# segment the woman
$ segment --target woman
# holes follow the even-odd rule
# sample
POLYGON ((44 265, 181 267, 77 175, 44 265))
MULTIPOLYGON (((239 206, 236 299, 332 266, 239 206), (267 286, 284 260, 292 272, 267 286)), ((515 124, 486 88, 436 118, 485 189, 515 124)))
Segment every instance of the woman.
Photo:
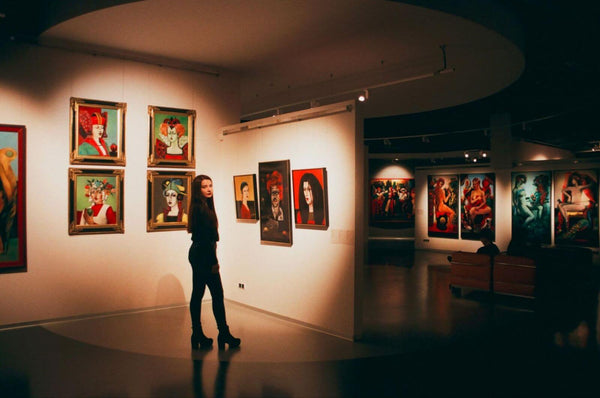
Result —
POLYGON ((252 213, 248 205, 249 195, 249 187, 248 183, 244 181, 245 182, 242 182, 240 186, 240 190, 242 195, 242 201, 240 209, 240 214, 242 219, 252 219, 252 213))
POLYGON ((162 184, 163 189, 162 193, 167 206, 161 213, 156 216, 156 223, 173 222, 180 222, 187 223, 188 218, 183 209, 183 200, 186 190, 182 180, 177 178, 165 180, 162 184))
POLYGON ((231 348, 240 346, 241 340, 231 335, 226 320, 223 290, 216 253, 216 243, 219 239, 218 230, 218 221, 215 210, 213 196, 213 187, 211 178, 205 175, 197 175, 192 182, 191 202, 189 212, 188 232, 192 234, 192 243, 188 257, 193 270, 193 289, 190 304, 190 312, 193 332, 191 338, 192 349, 211 347, 213 343, 212 339, 205 336, 202 330, 201 321, 201 305, 206 286, 209 288, 212 298, 213 313, 219 330, 218 345, 220 349, 224 349, 226 343, 231 348))
POLYGON ((325 225, 323 188, 314 174, 310 173, 305 173, 300 180, 298 189, 299 195, 299 210, 297 214, 297 223, 303 224, 320 225, 325 225))

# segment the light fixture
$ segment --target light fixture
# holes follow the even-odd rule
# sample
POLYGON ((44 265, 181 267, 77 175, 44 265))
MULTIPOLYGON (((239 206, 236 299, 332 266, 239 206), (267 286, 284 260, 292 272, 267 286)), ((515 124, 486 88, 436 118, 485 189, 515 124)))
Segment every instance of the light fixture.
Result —
POLYGON ((475 163, 488 159, 488 156, 487 151, 483 150, 466 150, 468 151, 464 151, 464 153, 465 161, 471 163, 475 163))
POLYGON ((369 97, 369 93, 368 89, 365 89, 358 97, 358 101, 361 102, 365 102, 367 101, 369 97))

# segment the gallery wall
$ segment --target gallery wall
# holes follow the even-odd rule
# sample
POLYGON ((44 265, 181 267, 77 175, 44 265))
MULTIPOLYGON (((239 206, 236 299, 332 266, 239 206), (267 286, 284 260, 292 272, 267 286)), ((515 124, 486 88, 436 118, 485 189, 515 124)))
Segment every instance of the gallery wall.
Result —
MULTIPOLYGON (((355 269, 362 270, 362 244, 356 242, 363 236, 361 183, 363 179, 362 138, 357 128, 355 103, 345 104, 352 109, 338 114, 255 129, 224 136, 216 148, 226 160, 216 172, 217 180, 218 210, 221 239, 218 248, 227 298, 348 338, 358 333, 359 326, 354 325, 358 319, 355 290, 360 288, 360 275, 355 275, 355 269), (327 230, 298 229, 293 222, 291 247, 260 243, 260 221, 236 220, 233 175, 258 174, 260 162, 290 160, 290 170, 317 168, 326 168, 327 176, 329 212, 329 226, 327 230)), ((318 112, 320 107, 308 112, 318 112)))
POLYGON ((146 199, 149 129, 148 106, 153 105, 196 110, 196 170, 214 175, 224 161, 214 136, 219 127, 236 122, 239 114, 239 82, 236 76, 226 73, 216 76, 102 57, 98 57, 34 46, 7 43, 0 50, 0 123, 26 126, 26 149, 27 271, 0 274, 0 289, 3 298, 0 304, 0 325, 6 325, 77 316, 160 306, 186 304, 191 292, 191 271, 187 258, 190 239, 186 231, 146 232, 146 199), (126 166, 119 168, 124 170, 124 234, 68 235, 68 177, 69 163, 69 97, 76 97, 127 103, 125 133, 126 166))

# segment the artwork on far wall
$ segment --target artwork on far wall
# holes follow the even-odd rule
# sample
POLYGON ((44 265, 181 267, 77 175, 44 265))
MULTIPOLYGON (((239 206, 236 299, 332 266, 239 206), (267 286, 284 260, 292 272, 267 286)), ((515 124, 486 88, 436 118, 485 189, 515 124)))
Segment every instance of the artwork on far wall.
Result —
POLYGON ((280 161, 275 161, 259 163, 260 207, 260 229, 261 243, 292 246, 292 226, 290 173, 290 164, 289 160, 282 160, 280 161))
POLYGON ((69 168, 69 235, 105 233, 124 233, 123 222, 123 170, 87 169, 88 170, 69 168))
POLYGON ((326 230, 329 224, 328 209, 327 174, 325 167, 312 169, 292 170, 292 177, 294 192, 294 202, 295 222, 296 228, 317 229, 326 230))
POLYGON ((150 129, 149 136, 149 149, 148 166, 155 166, 195 168, 194 149, 194 142, 195 122, 196 112, 191 110, 153 106, 148 107, 150 129))
POLYGON ((0 124, 0 271, 26 271, 26 229, 25 186, 25 138, 26 126, 0 124))
POLYGON ((257 205, 257 197, 256 174, 248 174, 246 175, 237 175, 233 177, 234 191, 236 210, 236 218, 239 220, 259 220, 259 213, 257 205))
POLYGON ((125 120, 126 104, 122 103, 76 98, 70 98, 70 125, 71 143, 70 160, 71 164, 92 164, 125 165, 125 150, 124 146, 125 138, 125 120))
POLYGON ((191 186, 191 182, 194 176, 193 172, 153 171, 148 171, 147 176, 148 183, 147 192, 147 232, 175 230, 186 230, 188 219, 187 211, 189 203, 189 198, 191 186))
POLYGON ((459 212, 458 210, 459 200, 459 186, 458 175, 430 175, 428 178, 428 236, 458 239, 459 212))
POLYGON ((513 172, 511 179, 512 201, 512 238, 517 239, 522 242, 527 242, 537 244, 551 244, 551 172, 547 171, 539 171, 537 172, 513 172))
POLYGON ((370 180, 370 226, 386 227, 393 226, 396 228, 409 227, 414 227, 414 213, 415 187, 413 178, 374 178, 370 180))
POLYGON ((598 176, 596 170, 577 170, 573 171, 554 172, 555 229, 555 245, 573 245, 589 247, 598 247, 598 181, 598 176))
POLYGON ((460 174, 461 214, 461 238, 469 240, 479 240, 479 234, 483 231, 489 231, 495 240, 495 177, 494 173, 460 174))

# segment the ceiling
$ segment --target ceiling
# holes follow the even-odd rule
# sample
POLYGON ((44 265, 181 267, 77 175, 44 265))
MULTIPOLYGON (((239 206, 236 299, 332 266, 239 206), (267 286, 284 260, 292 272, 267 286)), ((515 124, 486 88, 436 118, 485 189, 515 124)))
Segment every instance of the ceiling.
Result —
POLYGON ((241 119, 245 120, 306 106, 312 100, 322 104, 348 98, 364 88, 369 88, 369 101, 363 105, 366 138, 393 137, 416 135, 417 139, 391 139, 386 146, 382 140, 369 141, 370 152, 427 151, 446 150, 480 140, 482 148, 489 141, 482 133, 492 112, 511 112, 515 136, 577 151, 589 150, 591 141, 599 139, 590 108, 598 103, 591 87, 598 80, 597 65, 591 61, 590 49, 596 47, 598 24, 589 5, 584 9, 571 2, 548 0, 481 0, 477 2, 356 0, 210 0, 80 1, 4 0, 0 10, 0 34, 3 38, 195 70, 215 76, 230 73, 240 76, 241 96, 241 119), (475 129, 472 135, 437 134, 475 129), (433 73, 445 68, 452 72, 438 75, 433 73), (424 143, 421 136, 433 133, 424 143), (412 77, 435 74, 419 80, 412 77))

